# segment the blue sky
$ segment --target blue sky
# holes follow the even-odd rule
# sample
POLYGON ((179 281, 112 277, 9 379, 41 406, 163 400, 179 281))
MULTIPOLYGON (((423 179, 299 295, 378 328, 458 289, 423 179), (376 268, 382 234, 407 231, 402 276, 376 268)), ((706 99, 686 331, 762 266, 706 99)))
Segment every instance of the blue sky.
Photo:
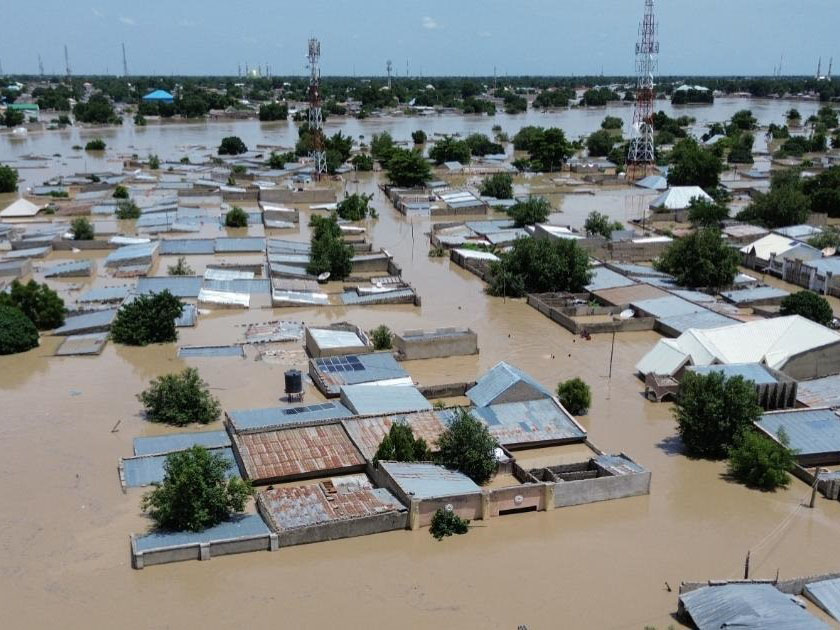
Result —
MULTIPOLYGON (((304 74, 307 37, 318 36, 322 43, 322 74, 384 74, 385 60, 391 58, 399 75, 405 74, 407 60, 412 75, 491 75, 495 64, 499 74, 598 74, 633 74, 632 53, 644 0, 422 0, 253 0, 246 2, 211 0, 134 0, 43 0, 36 2, 15 2, 10 22, 1 28, 0 61, 6 72, 37 72, 37 55, 41 53, 47 73, 64 73, 63 43, 69 46, 71 64, 75 73, 122 73, 121 42, 126 44, 130 74, 236 74, 238 64, 271 65, 273 74, 304 74)), ((835 32, 840 21, 840 0, 657 0, 661 45, 660 74, 769 74, 784 54, 783 73, 812 74, 821 55, 825 72, 829 56, 836 56, 840 75, 840 46, 835 32)))

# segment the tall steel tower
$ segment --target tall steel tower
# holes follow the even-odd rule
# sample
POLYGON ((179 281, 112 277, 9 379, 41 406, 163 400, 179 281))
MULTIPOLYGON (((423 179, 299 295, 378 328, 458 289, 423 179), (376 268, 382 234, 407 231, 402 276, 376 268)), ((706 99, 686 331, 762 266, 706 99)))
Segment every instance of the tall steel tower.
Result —
POLYGON ((320 82, 320 44, 318 39, 312 37, 308 42, 308 60, 310 71, 308 124, 312 137, 313 149, 311 155, 314 162, 314 179, 319 180, 327 170, 326 157, 323 140, 323 122, 321 105, 320 82))
POLYGON ((654 13, 654 0, 645 0, 645 12, 639 27, 639 37, 635 51, 635 63, 637 76, 636 97, 630 144, 627 160, 628 168, 628 178, 633 179, 644 176, 649 168, 655 164, 653 125, 653 107, 655 95, 654 86, 654 78, 658 68, 659 43, 657 36, 658 29, 654 13))
POLYGON ((40 53, 38 55, 38 63, 40 76, 43 78, 45 73, 43 64, 42 59, 40 53))
POLYGON ((386 62, 386 69, 388 81, 388 89, 390 90, 392 86, 391 83, 392 66, 392 62, 389 58, 386 62))
POLYGON ((65 43, 64 48, 64 52, 66 71, 66 77, 69 82, 71 75, 71 68, 69 59, 69 55, 67 46, 65 43))
POLYGON ((123 75, 124 77, 128 77, 128 70, 126 54, 125 47, 124 43, 122 43, 122 53, 123 75))

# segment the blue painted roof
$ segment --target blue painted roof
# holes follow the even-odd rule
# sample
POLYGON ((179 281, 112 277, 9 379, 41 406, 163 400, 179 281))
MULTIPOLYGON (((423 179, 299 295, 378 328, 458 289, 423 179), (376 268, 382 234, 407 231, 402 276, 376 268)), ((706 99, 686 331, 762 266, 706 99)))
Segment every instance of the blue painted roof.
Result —
POLYGON ((824 276, 826 272, 830 272, 834 275, 840 275, 840 257, 836 256, 832 257, 820 258, 810 260, 803 263, 805 266, 813 268, 817 270, 818 274, 824 276))
POLYGON ((781 299, 791 294, 787 291, 775 287, 767 286, 759 287, 729 291, 722 292, 721 295, 726 300, 735 304, 745 304, 759 300, 776 299, 781 299))
POLYGON ((151 92, 142 97, 144 101, 158 101, 171 102, 175 100, 172 94, 162 89, 158 89, 151 92))
POLYGON ((475 385, 466 392, 467 397, 478 407, 482 407, 490 405, 509 388, 520 382, 526 383, 536 390, 533 400, 545 397, 551 398, 553 394, 531 376, 506 362, 500 362, 480 378, 475 385))
POLYGON ((677 316, 706 311, 704 307, 688 301, 679 297, 668 295, 670 296, 635 301, 631 302, 631 306, 647 313, 656 318, 664 318, 677 316))
POLYGON ((408 374, 389 352, 378 352, 368 354, 335 356, 312 359, 317 370, 324 375, 324 379, 339 385, 350 385, 409 377, 408 374))
POLYGON ((800 381, 797 390, 797 401, 809 407, 840 407, 840 375, 834 375, 817 379, 804 381, 800 381))
POLYGON ((685 314, 659 318, 660 323, 675 330, 680 334, 691 328, 702 329, 716 328, 731 325, 737 323, 737 320, 733 319, 709 310, 704 309, 699 311, 685 314))
POLYGON ((204 288, 214 290, 227 292, 257 294, 262 294, 269 295, 271 288, 271 284, 270 280, 263 278, 237 278, 239 279, 221 280, 205 279, 203 286, 204 288))
POLYGON ((252 237, 230 238, 224 237, 215 239, 215 251, 218 253, 234 253, 257 252, 263 252, 266 246, 265 239, 261 237, 252 237))
POLYGON ((138 551, 146 552, 171 547, 187 546, 248 536, 269 536, 270 532, 269 528, 258 514, 242 514, 234 517, 223 523, 200 532, 167 532, 157 531, 135 538, 135 546, 138 551))
POLYGON ((737 364, 720 364, 700 366, 689 366, 686 370, 703 375, 707 375, 711 373, 722 373, 726 379, 736 376, 740 376, 747 380, 752 381, 757 385, 775 384, 777 380, 767 369, 764 365, 757 363, 739 363, 737 364))
POLYGON ((480 487, 464 474, 434 464, 423 463, 380 462, 379 464, 394 480, 403 491, 418 499, 426 499, 456 495, 473 494, 481 492, 480 487))
POLYGON ((105 259, 105 266, 120 266, 126 264, 131 264, 140 261, 150 260, 157 250, 159 246, 157 242, 153 242, 124 246, 112 251, 105 259))
POLYGON ((156 436, 134 438, 133 445, 135 455, 144 455, 168 453, 173 451, 184 450, 194 445, 201 445, 209 448, 230 446, 231 442, 225 431, 200 431, 194 432, 171 434, 156 436))
POLYGON ((366 415, 400 413, 415 411, 432 410, 432 404, 413 386, 400 385, 386 386, 360 384, 341 387, 341 402, 357 415, 366 415))
POLYGON ((834 619, 840 621, 840 578, 834 578, 810 583, 806 585, 804 591, 806 596, 815 603, 822 609, 829 613, 834 619))
POLYGON ((812 455, 826 453, 840 452, 840 419, 835 412, 829 409, 799 409, 787 411, 765 413, 755 424, 774 438, 782 428, 789 438, 789 446, 799 455, 812 455))
POLYGON ((182 314, 176 318, 175 323, 176 327, 191 327, 196 325, 198 315, 196 306, 192 304, 183 304, 182 314))
POLYGON ((68 262, 52 265, 44 270, 44 277, 59 277, 65 274, 78 274, 83 273, 89 275, 92 267, 92 260, 78 260, 76 261, 68 262))
MULTIPOLYGON (((141 487, 163 482, 165 471, 165 464, 168 454, 161 454, 157 455, 143 455, 122 459, 126 487, 141 487)), ((221 454, 231 465, 227 472, 227 477, 240 476, 231 447, 226 447, 211 449, 211 452, 221 454)))
POLYGON ((348 409, 339 403, 327 402, 312 405, 253 409, 233 410, 226 413, 237 431, 260 428, 277 427, 331 419, 349 417, 353 415, 348 409))
POLYGON ((80 334, 91 329, 108 329, 117 313, 117 309, 106 309, 69 317, 66 318, 64 325, 54 331, 54 334, 61 335, 80 334))
POLYGON ((132 288, 127 285, 122 286, 93 288, 77 298, 77 302, 83 303, 92 302, 118 302, 124 300, 129 294, 132 288))
POLYGON ((474 408, 471 413, 487 423, 490 434, 501 444, 507 446, 534 442, 554 442, 576 440, 584 440, 587 436, 565 411, 552 400, 548 398, 523 402, 506 403, 474 408))
POLYGON ((590 283, 585 286, 588 291, 593 292, 613 288, 634 285, 635 281, 613 270, 603 266, 596 266, 592 268, 593 274, 590 283))

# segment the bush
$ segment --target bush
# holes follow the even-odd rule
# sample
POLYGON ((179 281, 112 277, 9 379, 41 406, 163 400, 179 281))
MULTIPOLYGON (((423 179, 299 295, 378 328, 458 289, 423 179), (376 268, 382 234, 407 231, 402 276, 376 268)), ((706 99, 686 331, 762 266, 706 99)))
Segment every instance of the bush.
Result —
POLYGON ((729 209, 724 205, 698 197, 695 197, 690 200, 689 206, 688 219, 692 224, 697 226, 718 228, 723 221, 729 218, 729 209))
POLYGON ((148 157, 148 164, 150 170, 158 170, 160 166, 160 162, 159 157, 155 154, 150 154, 148 157))
POLYGON ((616 140, 615 136, 608 130, 602 129, 591 134, 587 139, 587 148, 589 156, 607 156, 610 152, 616 140))
POLYGON ((3 117, 3 124, 8 128, 14 127, 20 125, 24 122, 24 116, 23 112, 7 108, 5 113, 3 117))
POLYGON ((89 98, 88 102, 79 102, 74 106, 73 113, 77 121, 88 123, 103 124, 121 124, 122 120, 116 115, 110 101, 102 94, 95 94, 89 98))
POLYGON ((374 134, 371 139, 370 148, 371 154, 373 158, 383 164, 383 165, 389 161, 392 153, 395 149, 393 138, 386 130, 380 134, 374 134))
POLYGON ((95 235, 93 226, 89 220, 85 217, 78 217, 71 222, 71 231, 74 240, 93 240, 95 235))
POLYGON ((115 214, 116 218, 121 220, 136 219, 140 217, 141 213, 140 209, 133 201, 127 200, 123 200, 118 202, 115 214))
POLYGON ((517 227, 521 227, 546 222, 551 211, 551 208, 547 199, 543 197, 529 197, 526 201, 516 203, 507 210, 508 215, 513 219, 517 227))
POLYGON ((601 124, 601 129, 612 130, 621 129, 623 126, 623 121, 621 118, 612 116, 606 116, 601 124))
POLYGON ((827 300, 821 296, 807 290, 802 290, 787 296, 781 301, 780 314, 784 316, 791 315, 799 315, 817 323, 826 326, 830 324, 834 317, 832 309, 827 300))
POLYGON ((370 332, 375 351, 392 349, 392 332, 386 325, 381 325, 371 331, 370 332))
POLYGON ((491 141, 485 134, 474 133, 467 136, 464 140, 470 149, 471 155, 476 156, 480 156, 500 154, 504 154, 504 147, 500 144, 491 141))
POLYGON ((226 478, 232 463, 219 454, 214 454, 202 446, 196 445, 189 449, 168 455, 164 464, 164 478, 162 483, 144 496, 141 507, 161 529, 179 531, 201 531, 225 521, 233 514, 244 510, 247 499, 253 493, 250 484, 238 477, 226 478))
POLYGON ((162 343, 173 342, 177 340, 177 331, 175 325, 175 319, 181 315, 183 308, 181 301, 167 290, 160 293, 149 295, 141 295, 120 308, 111 326, 110 334, 114 342, 129 345, 142 346, 152 343, 162 343))
POLYGON ((469 164, 471 156, 471 150, 466 141, 456 139, 450 136, 447 136, 437 141, 429 151, 429 157, 439 165, 445 162, 452 162, 456 161, 462 164, 469 164))
POLYGON ((38 346, 39 333, 32 321, 18 308, 0 303, 0 355, 14 354, 26 351, 38 346))
POLYGON ((85 148, 86 151, 104 151, 106 148, 106 143, 101 138, 97 138, 86 143, 85 148))
POLYGON ((356 193, 352 195, 345 193, 345 198, 337 204, 336 212, 341 219, 352 221, 359 221, 364 220, 368 215, 375 216, 375 210, 368 205, 373 198, 373 193, 368 195, 356 193))
POLYGON ((168 275, 173 276, 189 276, 196 275, 194 271, 189 265, 185 257, 180 255, 175 265, 168 266, 168 275))
POLYGON ((225 226, 232 228, 240 228, 247 227, 248 221, 248 214, 240 207, 234 206, 225 214, 225 226))
MULTIPOLYGON (((424 183, 431 176, 431 170, 429 164, 419 152, 399 148, 391 150, 387 163, 387 174, 392 183, 400 187, 413 187, 424 183)), ((371 148, 373 155, 377 157, 373 151, 373 142, 371 148)))
POLYGON ((674 241, 655 264, 656 269, 673 275, 679 284, 693 288, 710 288, 718 290, 731 285, 738 271, 740 257, 737 251, 726 245, 719 231, 713 228, 703 228, 686 237, 674 241))
POLYGON ((113 198, 120 199, 129 199, 129 191, 125 186, 121 185, 117 185, 112 196, 113 198))
POLYGON ((427 444, 423 438, 415 438, 411 426, 403 422, 395 421, 392 425, 380 444, 375 454, 374 461, 391 461, 406 462, 431 461, 431 454, 427 444))
POLYGON ((426 133, 422 130, 416 130, 411 134, 414 145, 421 145, 425 143, 427 139, 426 133))
POLYGON ((573 415, 585 415, 591 404, 591 392, 590 387, 581 379, 577 377, 564 381, 557 386, 557 396, 563 406, 573 415))
POLYGON ((449 426, 440 436, 438 440, 438 461, 447 468, 455 469, 469 477, 476 483, 480 485, 488 481, 495 472, 497 467, 497 462, 495 456, 496 441, 489 432, 485 424, 472 416, 469 412, 460 408, 449 426))
POLYGON ((218 417, 221 409, 219 402, 211 395, 205 382, 201 378, 196 368, 186 368, 183 372, 167 374, 152 380, 148 389, 138 394, 137 398, 144 405, 146 416, 150 421, 182 426, 195 422, 204 424, 215 421, 218 417))
POLYGON ((16 192, 18 188, 17 184, 18 182, 18 171, 15 169, 7 165, 0 165, 0 193, 9 193, 16 192))
POLYGON ((134 115, 133 121, 136 126, 145 126, 147 125, 147 121, 144 115, 138 112, 135 116, 134 115))
POLYGON ((739 436, 734 446, 729 452, 729 472, 734 478, 748 486, 765 490, 773 490, 779 487, 786 487, 790 480, 789 472, 795 465, 795 458, 788 446, 789 442, 783 428, 779 433, 779 443, 753 430, 748 430, 739 436))
POLYGON ((591 277, 589 256, 574 239, 543 239, 521 238, 515 240, 510 251, 499 254, 499 260, 491 262, 490 271, 491 277, 487 291, 490 295, 499 296, 521 297, 527 293, 566 292, 581 292, 591 277))
POLYGON ((771 186, 768 193, 757 193, 750 204, 736 216, 740 220, 760 224, 770 229, 803 223, 807 220, 811 212, 812 197, 805 193, 803 189, 805 184, 797 171, 791 170, 774 173, 771 178, 771 186))
POLYGON ((607 215, 596 211, 591 211, 588 215, 584 225, 585 232, 590 235, 600 235, 609 240, 613 231, 623 229, 623 223, 616 221, 610 221, 607 215))
POLYGON ((9 306, 20 310, 35 326, 39 330, 49 330, 59 327, 64 323, 66 309, 63 301, 59 295, 45 284, 40 284, 33 280, 25 284, 21 284, 18 280, 14 280, 8 292, 0 293, 0 306, 9 306))
POLYGON ((286 120, 288 117, 288 106, 284 103, 275 103, 262 104, 259 108, 259 121, 267 121, 286 120))
POLYGON ((695 185, 705 189, 712 189, 717 187, 719 182, 719 176, 723 168, 720 158, 711 151, 702 147, 692 138, 685 138, 676 144, 669 157, 670 165, 667 179, 669 186, 686 186, 695 185))
POLYGON ((497 199, 513 199, 512 175, 505 173, 496 173, 484 179, 479 190, 481 195, 494 197, 497 199))
POLYGON ((218 155, 238 155, 247 152, 247 147, 239 137, 235 136, 230 136, 222 139, 221 143, 218 149, 218 155))
POLYGON ((352 269, 353 248, 343 242, 337 220, 337 215, 334 214, 328 218, 315 215, 311 216, 310 225, 312 229, 310 262, 306 269, 310 275, 319 275, 328 271, 333 279, 342 279, 348 276, 352 269))
POLYGON ((283 169, 286 163, 292 163, 297 162, 297 155, 293 152, 278 153, 272 152, 269 157, 268 164, 271 169, 283 169))
POLYGON ((365 154, 357 154, 351 159, 351 163, 357 171, 373 171, 374 161, 371 155, 365 154))
POLYGON ((758 401, 754 383, 737 376, 727 379, 719 371, 704 375, 691 372, 686 372, 680 384, 679 393, 674 412, 680 434, 687 453, 693 456, 715 459, 727 457, 729 449, 743 432, 751 430, 751 426, 763 413, 758 401))
POLYGON ((467 533, 469 528, 469 520, 460 517, 452 511, 440 507, 434 514, 431 522, 430 533, 439 541, 454 534, 461 535, 467 533))

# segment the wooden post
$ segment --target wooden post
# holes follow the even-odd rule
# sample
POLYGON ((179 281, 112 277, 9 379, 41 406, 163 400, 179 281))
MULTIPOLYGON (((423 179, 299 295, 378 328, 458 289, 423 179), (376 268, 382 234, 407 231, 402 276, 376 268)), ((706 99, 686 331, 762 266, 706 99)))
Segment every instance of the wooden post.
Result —
POLYGON ((744 578, 745 580, 749 579, 750 556, 750 551, 748 551, 746 556, 744 574, 744 578))

